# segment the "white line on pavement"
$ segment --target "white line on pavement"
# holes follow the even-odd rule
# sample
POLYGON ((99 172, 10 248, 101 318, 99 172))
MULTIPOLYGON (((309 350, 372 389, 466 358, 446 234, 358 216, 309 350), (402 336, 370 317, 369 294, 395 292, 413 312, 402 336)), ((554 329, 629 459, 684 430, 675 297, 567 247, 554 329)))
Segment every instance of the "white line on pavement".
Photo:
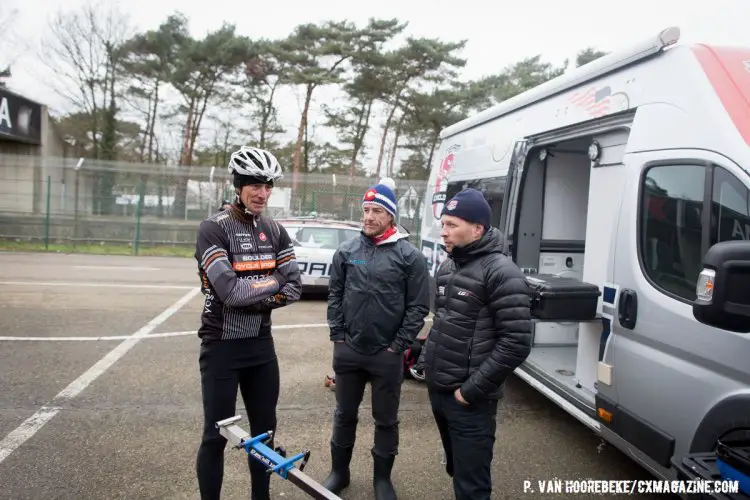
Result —
POLYGON ((172 316, 200 292, 200 288, 194 288, 168 308, 126 339, 55 396, 49 404, 43 406, 3 439, 0 443, 0 464, 36 433, 61 410, 60 403, 74 398, 130 350, 141 340, 172 316))
MULTIPOLYGON (((132 338, 132 335, 116 335, 114 336, 15 336, 0 336, 0 341, 34 341, 38 342, 49 341, 55 342, 66 341, 109 341, 124 340, 132 338)), ((313 323, 311 324, 292 324, 276 325, 272 326, 272 330, 302 329, 319 328, 328 328, 328 323, 313 323)), ((197 335, 197 330, 192 330, 188 331, 183 331, 152 333, 147 335, 146 339, 151 339, 172 337, 193 335, 197 335)), ((433 318, 427 318, 424 322, 431 322, 433 318)))
MULTIPOLYGON (((60 336, 49 337, 41 336, 0 336, 0 341, 104 341, 123 340, 133 337, 130 335, 117 335, 113 336, 76 336, 78 337, 60 336)), ((193 335, 197 335, 197 330, 181 331, 154 333, 150 334, 145 338, 149 339, 193 335)), ((272 330, 303 328, 319 328, 329 326, 325 323, 317 323, 314 324, 273 325, 272 330)))
POLYGON ((158 289, 188 289, 192 290, 196 287, 192 285, 163 285, 157 284, 119 283, 105 282, 101 283, 93 282, 48 282, 26 281, 0 281, 0 285, 17 286, 45 286, 49 287, 53 286, 78 287, 98 287, 121 288, 135 288, 158 289))
POLYGON ((158 271, 161 269, 154 267, 132 266, 124 266, 86 265, 73 265, 72 268, 79 269, 106 270, 117 270, 140 271, 158 271))

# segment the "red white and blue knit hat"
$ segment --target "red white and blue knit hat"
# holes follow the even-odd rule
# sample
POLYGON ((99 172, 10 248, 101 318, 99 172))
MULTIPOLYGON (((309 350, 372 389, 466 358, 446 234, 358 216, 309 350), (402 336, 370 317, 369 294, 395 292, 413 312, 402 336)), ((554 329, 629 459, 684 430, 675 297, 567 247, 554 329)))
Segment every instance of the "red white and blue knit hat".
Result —
POLYGON ((397 202, 393 190, 384 184, 378 184, 367 190, 363 196, 362 205, 363 207, 369 204, 379 205, 387 211, 395 218, 397 218, 397 202))

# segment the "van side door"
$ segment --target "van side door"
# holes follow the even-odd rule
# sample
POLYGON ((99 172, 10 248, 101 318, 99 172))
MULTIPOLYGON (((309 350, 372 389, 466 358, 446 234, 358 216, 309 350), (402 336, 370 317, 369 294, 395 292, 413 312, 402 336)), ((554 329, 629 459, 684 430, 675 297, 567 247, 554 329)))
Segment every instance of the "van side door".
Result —
POLYGON ((692 307, 703 256, 710 245, 729 239, 750 239, 750 179, 747 173, 723 156, 702 150, 672 151, 628 154, 624 162, 633 175, 627 175, 616 240, 614 277, 616 290, 612 336, 616 336, 612 382, 617 399, 613 423, 610 427, 658 464, 668 468, 671 455, 681 456, 692 449, 713 446, 711 435, 719 428, 750 424, 750 337, 701 324, 693 318, 692 307), (742 411, 718 413, 706 420, 718 403, 730 397, 742 397, 742 411))
POLYGON ((519 188, 522 182, 524 170, 531 145, 529 140, 524 139, 516 142, 514 148, 510 162, 504 192, 501 214, 499 224, 499 228, 503 233, 504 240, 503 243, 504 253, 509 256, 514 257, 514 232, 517 220, 517 207, 519 188))

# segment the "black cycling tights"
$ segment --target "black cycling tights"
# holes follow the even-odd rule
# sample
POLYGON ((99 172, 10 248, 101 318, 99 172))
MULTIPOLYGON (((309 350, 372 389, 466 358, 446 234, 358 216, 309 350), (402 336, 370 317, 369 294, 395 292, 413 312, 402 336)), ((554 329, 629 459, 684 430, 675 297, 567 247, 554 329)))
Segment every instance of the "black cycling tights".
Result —
MULTIPOLYGON (((235 415, 238 387, 245 405, 249 422, 249 431, 252 436, 276 430, 276 409, 280 385, 278 361, 272 351, 262 360, 255 356, 243 356, 229 345, 244 341, 217 341, 201 348, 200 363, 204 413, 204 427, 202 441, 198 452, 196 465, 201 498, 205 500, 219 500, 222 487, 226 439, 220 435, 214 423, 235 415)), ((269 489, 270 477, 265 467, 247 454, 251 476, 252 500, 268 500, 270 496, 269 489)))

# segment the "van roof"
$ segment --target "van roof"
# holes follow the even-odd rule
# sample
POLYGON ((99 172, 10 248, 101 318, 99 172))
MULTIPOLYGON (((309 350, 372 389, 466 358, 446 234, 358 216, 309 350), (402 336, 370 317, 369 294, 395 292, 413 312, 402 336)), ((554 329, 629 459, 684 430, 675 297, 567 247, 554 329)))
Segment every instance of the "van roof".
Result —
POLYGON ((439 136, 442 140, 542 100, 617 70, 625 66, 652 56, 677 43, 680 37, 680 27, 668 27, 657 34, 626 49, 606 55, 504 101, 477 114, 454 124, 444 129, 439 136))

